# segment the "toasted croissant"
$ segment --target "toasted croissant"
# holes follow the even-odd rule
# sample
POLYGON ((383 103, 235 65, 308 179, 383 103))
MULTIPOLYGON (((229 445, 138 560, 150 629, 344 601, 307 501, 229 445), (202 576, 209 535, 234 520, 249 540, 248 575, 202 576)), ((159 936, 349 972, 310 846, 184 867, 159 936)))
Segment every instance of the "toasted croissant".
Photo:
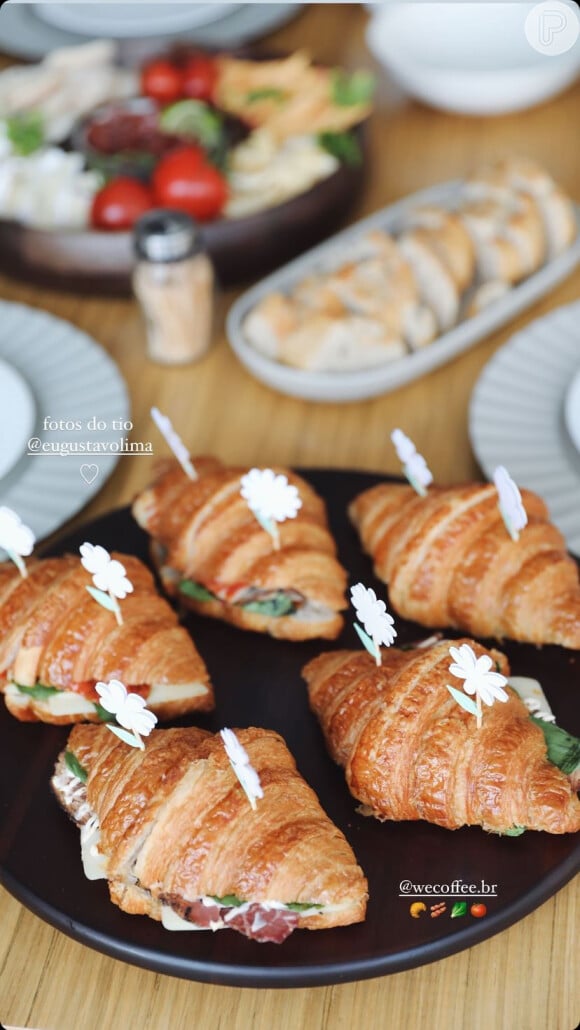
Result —
POLYGON ((152 553, 167 591, 199 613, 224 620, 242 628, 268 633, 273 636, 299 641, 316 637, 336 638, 344 623, 339 613, 345 606, 346 574, 336 559, 336 547, 327 525, 324 504, 310 485, 293 473, 283 469, 290 483, 298 488, 302 504, 296 517, 279 524, 280 549, 275 550, 270 536, 261 526, 240 494, 240 481, 247 469, 224 466, 212 458, 196 458, 197 480, 190 479, 176 462, 167 463, 157 480, 135 500, 132 511, 139 524, 154 538, 152 553), (287 608, 278 615, 268 611, 268 601, 282 596, 287 608), (186 593, 189 585, 204 588, 201 599, 186 593))
MULTIPOLYGON (((443 641, 427 649, 383 651, 381 667, 365 652, 326 652, 306 665, 303 672, 307 682, 311 707, 319 717, 332 758, 344 767, 349 790, 379 819, 406 820, 423 819, 453 830, 465 825, 479 825, 488 830, 504 833, 516 827, 562 833, 580 830, 580 803, 568 778, 548 760, 544 734, 532 721, 522 700, 510 689, 508 701, 485 707, 481 729, 474 716, 463 709, 446 688, 451 680, 449 644, 469 643, 477 657, 487 652, 473 641, 443 641)), ((509 671, 506 656, 492 650, 491 655, 505 675, 509 671)))
POLYGON ((258 940, 282 940, 297 927, 316 929, 345 925, 365 919, 367 883, 347 841, 322 810, 316 796, 297 771, 295 763, 282 738, 272 731, 252 728, 235 732, 261 782, 263 795, 253 811, 227 757, 221 737, 195 728, 152 731, 143 751, 128 748, 104 727, 76 726, 66 746, 87 775, 86 785, 69 770, 65 754, 61 755, 51 784, 61 803, 79 825, 92 821, 85 832, 85 868, 90 878, 108 878, 111 900, 126 912, 148 915, 170 928, 232 928, 258 940), (93 849, 92 861, 86 861, 89 848, 93 849))
POLYGON ((0 566, 0 689, 10 712, 20 720, 67 724, 81 720, 97 721, 95 682, 118 679, 147 698, 148 707, 163 719, 193 711, 213 708, 213 693, 204 664, 186 630, 181 627, 171 606, 157 594, 151 572, 134 556, 116 554, 135 588, 121 603, 123 625, 118 625, 112 612, 101 607, 86 590, 93 582, 78 558, 71 555, 28 562, 26 579, 11 565, 0 566))
POLYGON ((536 494, 522 489, 522 499, 529 519, 517 542, 510 538, 499 511, 494 484, 472 484, 448 488, 432 487, 424 499, 407 485, 384 483, 361 493, 350 506, 349 515, 358 529, 366 551, 371 555, 377 576, 388 585, 391 605, 402 616, 430 627, 456 627, 478 637, 508 638, 540 644, 556 643, 570 648, 580 648, 580 589, 577 564, 566 552, 563 536, 550 521, 545 503, 536 494))

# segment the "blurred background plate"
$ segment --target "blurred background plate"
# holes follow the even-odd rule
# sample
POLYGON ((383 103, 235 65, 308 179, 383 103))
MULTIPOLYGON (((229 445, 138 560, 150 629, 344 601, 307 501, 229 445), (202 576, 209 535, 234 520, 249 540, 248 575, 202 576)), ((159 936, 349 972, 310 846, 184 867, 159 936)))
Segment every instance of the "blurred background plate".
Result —
POLYGON ((569 549, 580 556, 580 458, 565 429, 564 406, 567 390, 580 362, 580 338, 578 332, 580 317, 580 302, 557 309, 528 325, 497 351, 483 371, 475 387, 470 403, 470 438, 475 455, 486 476, 491 479, 497 465, 504 464, 518 484, 540 494, 548 505, 552 519, 566 538, 569 549))
POLYGON ((16 464, 26 447, 27 442, 33 430, 35 419, 35 405, 31 391, 22 375, 11 365, 4 360, 0 360, 0 479, 16 464))
POLYGON ((566 427, 576 448, 580 453, 580 352, 578 358, 579 368, 566 394, 565 411, 565 415, 566 427))
POLYGON ((143 2, 119 3, 114 0, 101 0, 99 4, 78 2, 64 3, 41 2, 34 5, 36 17, 54 26, 83 35, 117 38, 155 35, 184 31, 214 22, 223 16, 240 8, 242 4, 212 3, 168 3, 164 4, 143 2))
POLYGON ((40 310, 2 301, 0 305, 0 357, 11 365, 25 382, 34 399, 35 417, 24 442, 25 451, 0 482, 0 503, 14 509, 40 540, 54 531, 79 511, 103 486, 118 462, 118 453, 94 454, 27 454, 29 437, 61 445, 67 441, 78 442, 97 439, 109 444, 126 435, 112 427, 113 419, 128 419, 130 411, 126 386, 116 365, 96 341, 67 322, 40 310), (80 421, 84 428, 92 416, 107 423, 106 430, 92 431, 86 429, 44 429, 44 419, 80 421), (82 477, 81 469, 83 465, 91 466, 82 477))
MULTIPOLYGON (((182 42, 193 42, 201 47, 224 49, 233 48, 252 41, 280 27, 300 13, 303 5, 293 3, 271 4, 218 4, 222 11, 219 20, 174 34, 161 33, 140 39, 120 39, 119 44, 121 59, 126 63, 137 63, 160 51, 177 37, 182 42)), ((91 37, 51 25, 43 18, 38 17, 36 5, 9 1, 0 8, 0 50, 12 56, 31 61, 39 60, 58 47, 77 45, 91 37)))

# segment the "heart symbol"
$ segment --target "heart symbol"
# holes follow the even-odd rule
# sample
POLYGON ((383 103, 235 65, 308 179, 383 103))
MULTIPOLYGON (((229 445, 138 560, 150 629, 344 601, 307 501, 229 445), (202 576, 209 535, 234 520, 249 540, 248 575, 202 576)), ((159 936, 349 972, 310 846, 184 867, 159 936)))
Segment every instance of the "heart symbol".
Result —
POLYGON ((95 480, 99 472, 99 467, 95 464, 90 465, 88 464, 83 464, 80 468, 80 473, 84 481, 89 485, 95 480))

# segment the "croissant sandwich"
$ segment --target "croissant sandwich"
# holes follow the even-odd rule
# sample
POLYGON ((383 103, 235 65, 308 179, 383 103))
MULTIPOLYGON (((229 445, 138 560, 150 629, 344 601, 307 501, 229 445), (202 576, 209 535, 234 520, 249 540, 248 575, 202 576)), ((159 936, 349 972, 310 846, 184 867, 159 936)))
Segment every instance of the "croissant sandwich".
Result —
POLYGON ((0 685, 8 710, 20 720, 66 724, 84 720, 97 721, 102 713, 94 684, 118 677, 131 691, 147 698, 147 706, 161 718, 177 716, 189 711, 213 709, 213 694, 206 668, 186 630, 180 626, 172 607, 157 594, 151 572, 135 557, 117 554, 112 556, 122 562, 134 589, 122 602, 122 625, 118 625, 113 612, 100 606, 87 591, 93 580, 78 558, 71 555, 28 562, 26 579, 11 564, 0 566, 0 685))
POLYGON ((562 535, 550 521, 546 506, 539 496, 523 489, 521 494, 529 522, 515 541, 510 537, 499 512, 497 491, 493 484, 471 484, 448 488, 430 487, 427 497, 421 497, 408 485, 384 483, 363 492, 352 503, 348 512, 360 534, 364 548, 372 557, 376 575, 388 585, 390 602, 399 615, 429 627, 455 627, 478 637, 508 638, 539 644, 558 644, 569 648, 580 649, 580 589, 577 564, 567 553, 562 535))
POLYGON ((263 794, 252 807, 231 765, 221 737, 196 728, 153 730, 143 751, 128 748, 104 727, 84 725, 73 728, 65 751, 59 758, 51 784, 61 804, 80 828, 84 868, 89 879, 107 878, 111 900, 127 913, 149 915, 171 930, 231 928, 257 941, 282 942, 295 928, 320 929, 351 924, 364 920, 368 885, 347 841, 322 810, 315 794, 300 776, 282 737, 271 731, 252 728, 235 732, 260 781, 263 794))
MULTIPOLYGON (((350 792, 365 805, 363 811, 381 820, 425 820, 453 830, 466 825, 478 825, 489 831, 511 834, 527 829, 561 834, 580 830, 580 802, 568 777, 548 759, 544 734, 518 695, 507 687, 508 701, 498 701, 485 709, 480 729, 474 716, 458 704, 447 688, 451 681, 449 644, 468 644, 478 658, 486 653, 478 643, 465 641, 443 641, 429 648, 404 651, 391 648, 382 652, 382 665, 378 666, 367 652, 328 652, 308 663, 302 672, 307 681, 311 707, 319 718, 331 756, 344 768, 350 792)), ((505 676, 509 671, 506 657, 494 650, 489 654, 505 676)))
POLYGON ((248 469, 226 467, 212 458, 194 459, 198 479, 191 480, 176 462, 167 463, 156 482, 137 497, 132 510, 137 521, 153 538, 152 555, 167 591, 196 612, 225 620, 241 628, 268 633, 275 637, 301 641, 316 637, 335 639, 343 626, 340 610, 345 608, 346 574, 336 559, 336 546, 328 528, 323 501, 305 481, 288 470, 279 470, 298 491, 301 505, 296 515, 279 524, 279 550, 241 495, 241 479, 248 469))

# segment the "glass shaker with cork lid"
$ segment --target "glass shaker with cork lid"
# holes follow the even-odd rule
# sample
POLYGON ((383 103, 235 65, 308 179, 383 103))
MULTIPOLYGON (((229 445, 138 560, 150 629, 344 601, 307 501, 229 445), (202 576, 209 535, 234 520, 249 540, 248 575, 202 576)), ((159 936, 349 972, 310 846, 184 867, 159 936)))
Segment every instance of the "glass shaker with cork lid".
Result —
POLYGON ((177 365, 196 361, 206 353, 211 345, 214 302, 215 277, 212 263, 204 248, 201 234, 193 220, 181 211, 169 209, 155 209, 143 215, 135 225, 133 238, 136 261, 133 273, 133 289, 144 313, 148 355, 151 360, 162 364, 177 365))

